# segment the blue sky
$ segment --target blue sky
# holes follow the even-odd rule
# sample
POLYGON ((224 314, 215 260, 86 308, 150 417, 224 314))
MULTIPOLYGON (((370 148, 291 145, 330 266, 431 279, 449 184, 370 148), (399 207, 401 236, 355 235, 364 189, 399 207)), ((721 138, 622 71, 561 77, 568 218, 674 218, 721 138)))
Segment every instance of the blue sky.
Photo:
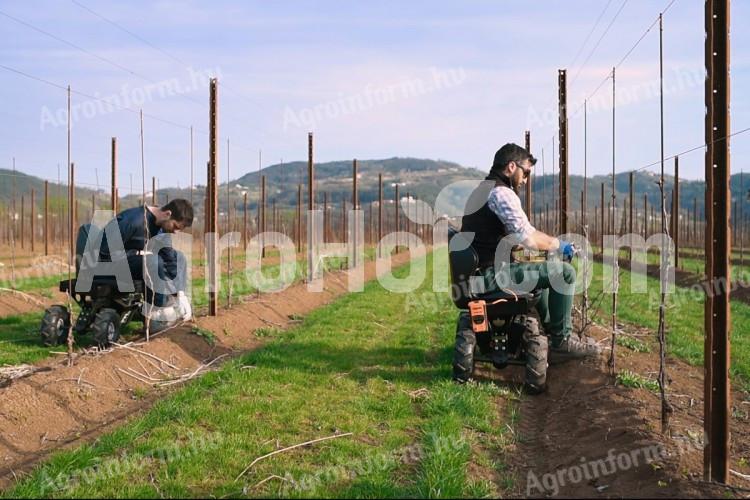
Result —
MULTIPOLYGON (((189 184, 189 125, 195 126, 195 183, 204 183, 207 154, 208 90, 199 74, 220 76, 221 181, 226 180, 227 144, 232 179, 258 166, 258 150, 262 149, 262 164, 306 159, 307 131, 315 132, 316 161, 407 156, 448 160, 487 169, 495 150, 507 141, 522 142, 524 129, 531 128, 534 154, 544 153, 546 172, 552 171, 552 139, 557 127, 557 69, 568 68, 571 172, 583 173, 583 114, 574 114, 669 2, 612 0, 579 56, 578 52, 608 1, 324 2, 199 2, 167 0, 153 2, 43 1, 0 1, 1 12, 78 46, 79 50, 0 14, 0 64, 98 98, 131 99, 130 110, 108 109, 88 97, 73 95, 74 121, 72 151, 80 183, 108 185, 110 136, 119 137, 121 194, 129 191, 131 175, 135 189, 140 192, 139 107, 144 108, 146 177, 157 176, 161 185, 189 184), (621 6, 621 12, 594 52, 594 46, 621 6), (106 22, 83 6, 129 30, 135 37, 106 22)), ((53 180, 66 160, 65 91, 0 68, 4 104, 0 124, 0 166, 9 167, 14 156, 18 169, 53 180)), ((703 1, 676 0, 665 16, 665 120, 667 156, 703 143, 703 1)), ((653 86, 658 81, 658 28, 653 28, 617 71, 617 171, 643 166, 659 159, 659 100, 653 86)), ((734 1, 732 16, 732 130, 750 127, 750 106, 745 91, 750 83, 750 34, 740 28, 750 22, 750 3, 734 1)), ((611 87, 608 81, 592 96, 588 121, 588 168, 593 175, 611 171, 611 87)), ((698 151, 682 158, 680 171, 688 178, 702 178, 704 156, 698 151)), ((750 151, 750 132, 732 140, 733 169, 739 171, 750 151)))

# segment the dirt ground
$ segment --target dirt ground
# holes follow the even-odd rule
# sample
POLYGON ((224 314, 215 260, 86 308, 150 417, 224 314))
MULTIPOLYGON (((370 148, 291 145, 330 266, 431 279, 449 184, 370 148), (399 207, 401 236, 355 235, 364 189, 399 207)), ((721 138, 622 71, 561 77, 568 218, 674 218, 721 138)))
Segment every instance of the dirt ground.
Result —
MULTIPOLYGON (((20 379, 0 390, 0 489, 57 449, 89 442, 147 408, 185 379, 209 369, 209 365, 258 347, 263 341, 253 333, 263 327, 284 328, 299 321, 299 317, 347 292, 347 277, 345 271, 326 274, 323 293, 308 292, 305 283, 297 284, 280 293, 252 297, 228 311, 222 309, 217 317, 199 317, 195 325, 214 334, 212 342, 194 333, 192 325, 184 325, 153 337, 149 343, 138 342, 99 353, 80 353, 75 357, 73 366, 67 366, 67 358, 62 356, 40 362, 35 366, 45 369, 20 379), (162 387, 153 387, 163 383, 173 383, 162 387)), ((364 263, 366 280, 374 278, 376 262, 371 261, 364 263)), ((408 262, 410 255, 406 252, 393 257, 394 266, 408 262)))
MULTIPOLYGON (((66 304, 67 296, 54 287, 47 289, 44 294, 37 291, 24 291, 20 292, 9 288, 0 287, 0 318, 13 315, 34 312, 40 312, 53 304, 66 304)), ((47 276, 58 276, 62 273, 67 272, 67 266, 61 261, 59 256, 52 256, 48 257, 25 258, 26 265, 17 267, 14 276, 16 283, 22 284, 24 279, 47 276)), ((198 279, 203 278, 205 274, 204 266, 197 266, 191 269, 191 279, 198 279)), ((270 266, 278 264, 280 260, 278 256, 274 255, 263 258, 263 266, 270 266)), ((244 260, 233 262, 233 268, 236 274, 244 273, 245 264, 244 260)), ((10 282, 11 278, 10 270, 0 268, 0 281, 10 282)), ((220 260, 221 266, 225 266, 226 259, 220 260)), ((297 258, 303 258, 305 254, 298 254, 297 258)))
MULTIPOLYGON (((549 497, 558 487, 558 496, 604 498, 628 497, 655 498, 747 497, 750 493, 750 482, 735 475, 730 475, 730 488, 703 482, 703 369, 675 359, 667 359, 668 397, 673 408, 668 433, 661 433, 661 400, 658 393, 647 389, 633 389, 616 384, 607 367, 608 352, 597 360, 575 361, 549 366, 548 391, 541 396, 528 396, 521 403, 518 441, 511 453, 517 488, 516 496, 549 497), (614 461, 603 470, 588 466, 589 477, 585 477, 586 469, 580 469, 583 478, 574 484, 577 475, 566 476, 572 468, 607 459, 609 455, 614 461), (546 486, 543 480, 545 474, 551 474, 556 480, 548 476, 546 486), (660 458, 646 464, 648 456, 660 458)), ((750 455, 750 394, 735 390, 733 394, 733 414, 731 420, 731 454, 730 469, 745 475, 750 474, 747 460, 750 455)), ((646 330, 637 330, 622 326, 623 331, 651 345, 651 353, 638 353, 617 345, 617 371, 629 370, 652 379, 656 379, 658 367, 658 349, 645 336, 654 334, 646 330)), ((587 331, 604 346, 609 346, 610 331, 594 325, 587 331)), ((506 379, 509 375, 496 372, 488 377, 506 379)), ((514 371, 509 377, 521 381, 523 374, 514 371)))
MULTIPOLYGON (((696 273, 690 270, 675 269, 675 286, 688 288, 695 287, 694 290, 700 291, 699 285, 704 291, 708 284, 704 276, 696 273)), ((736 300, 750 305, 750 283, 739 279, 736 283, 730 283, 730 287, 735 287, 731 291, 731 300, 736 300)), ((660 278, 660 266, 656 264, 649 264, 647 267, 647 276, 658 279, 660 278)), ((630 263, 627 259, 621 258, 618 263, 619 267, 624 270, 630 271, 631 267, 630 263)), ((601 256, 595 256, 596 262, 602 262, 601 256)))
POLYGON ((41 298, 32 295, 24 294, 20 294, 16 292, 8 290, 9 291, 0 291, 0 317, 2 317, 39 311, 47 307, 46 302, 43 302, 41 298))
POLYGON ((67 272, 68 266, 67 257, 61 254, 55 254, 47 256, 39 255, 31 255, 29 253, 15 257, 14 261, 10 258, 0 259, 0 281, 8 282, 13 278, 20 281, 26 278, 31 278, 52 275, 56 275, 67 272))
MULTIPOLYGON (((525 396, 519 405, 520 416, 515 443, 508 452, 518 496, 551 496, 556 490, 560 497, 748 497, 750 481, 731 474, 731 489, 702 481, 703 369, 675 359, 668 359, 669 399, 673 407, 668 434, 660 431, 660 395, 648 389, 634 389, 615 384, 606 367, 606 355, 594 361, 555 364, 549 368, 548 391, 540 396, 525 396), (632 459, 575 482, 563 474, 575 467, 614 457, 620 460, 625 454, 632 459), (658 459, 647 464, 646 453, 660 452, 658 459)), ((50 371, 35 373, 0 390, 0 489, 57 449, 86 443, 146 409, 178 384, 153 389, 158 380, 176 380, 198 373, 209 363, 253 349, 263 342, 252 333, 260 327, 287 328, 302 316, 345 292, 346 275, 342 272, 328 275, 324 294, 307 293, 304 284, 293 285, 283 293, 251 298, 214 318, 198 318, 197 325, 214 333, 214 345, 192 332, 191 325, 176 328, 145 343, 135 343, 103 353, 78 355, 72 368, 62 359, 50 359, 37 365, 50 371)), ((750 474, 750 395, 736 390, 733 394, 731 469, 740 474, 750 474)), ((617 370, 630 370, 653 380, 658 364, 658 350, 653 341, 653 332, 620 325, 623 332, 637 337, 651 346, 651 352, 639 353, 617 346, 617 370)), ((522 371, 510 368, 500 371, 482 367, 478 378, 504 384, 522 381, 522 371)), ((603 344, 608 346, 609 330, 593 325, 588 333, 603 344)), ((374 262, 367 262, 366 279, 374 277, 374 262)), ((404 263, 409 255, 401 254, 394 260, 404 263)))

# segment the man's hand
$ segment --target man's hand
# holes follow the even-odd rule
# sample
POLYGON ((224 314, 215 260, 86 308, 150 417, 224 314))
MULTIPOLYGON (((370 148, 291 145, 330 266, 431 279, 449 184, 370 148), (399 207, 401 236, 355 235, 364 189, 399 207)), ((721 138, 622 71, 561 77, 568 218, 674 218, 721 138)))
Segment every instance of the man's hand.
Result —
POLYGON ((561 240, 560 241, 560 245, 558 250, 561 256, 563 261, 568 262, 572 262, 573 257, 578 254, 579 250, 573 243, 561 240))
POLYGON ((558 239, 548 235, 539 230, 536 230, 526 239, 522 243, 523 246, 532 250, 552 252, 558 250, 560 248, 560 243, 558 239))
POLYGON ((189 298, 185 294, 183 291, 178 291, 178 298, 176 308, 180 316, 183 321, 189 321, 192 317, 192 310, 189 298))

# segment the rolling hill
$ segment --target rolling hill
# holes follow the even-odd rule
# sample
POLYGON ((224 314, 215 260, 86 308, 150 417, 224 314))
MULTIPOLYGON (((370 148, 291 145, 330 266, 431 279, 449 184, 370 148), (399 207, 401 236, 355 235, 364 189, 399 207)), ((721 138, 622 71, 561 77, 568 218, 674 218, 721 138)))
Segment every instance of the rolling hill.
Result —
MULTIPOLYGON (((360 203, 365 205, 378 199, 378 173, 383 175, 385 200, 392 200, 395 193, 395 184, 399 184, 401 196, 411 195, 433 204, 437 195, 446 185, 463 180, 482 180, 487 173, 474 168, 467 168, 453 162, 437 160, 393 157, 388 159, 358 161, 360 203)), ((307 179, 307 162, 298 161, 271 165, 260 171, 266 178, 269 206, 274 199, 279 207, 290 208, 296 206, 297 186, 303 185, 303 199, 306 199, 307 179)), ((315 164, 315 177, 318 202, 322 202, 324 193, 328 193, 330 203, 340 207, 341 199, 351 200, 352 176, 352 162, 348 160, 315 164)), ((0 169, 0 206, 6 207, 10 205, 14 188, 19 201, 22 193, 27 196, 32 188, 36 191, 37 205, 41 209, 44 183, 42 179, 19 172, 15 172, 15 188, 12 182, 13 172, 0 169)), ((223 212, 227 207, 227 184, 232 203, 241 206, 244 192, 248 195, 249 210, 256 209, 260 187, 258 171, 252 171, 220 186, 219 210, 223 212)), ((634 183, 637 207, 642 206, 644 195, 648 198, 649 205, 658 204, 660 197, 657 175, 651 172, 635 172, 634 183)), ((555 194, 559 185, 551 174, 533 176, 534 205, 536 209, 543 209, 545 204, 552 206, 554 182, 555 194)), ((701 216, 703 212, 705 182, 681 180, 681 209, 692 211, 694 201, 701 216)), ((590 209, 600 203, 602 183, 605 191, 605 204, 611 200, 611 176, 593 176, 588 179, 588 202, 590 209)), ((744 189, 741 189, 740 174, 734 174, 730 180, 734 200, 742 203, 745 213, 750 214, 750 208, 746 193, 750 179, 744 179, 744 189)), ((157 190, 158 204, 179 197, 191 199, 190 188, 163 187, 157 190)), ((578 175, 570 175, 571 209, 579 210, 583 177, 578 175)), ((620 208, 628 193, 629 172, 616 174, 617 203, 620 208)), ((192 195, 198 217, 202 216, 205 185, 196 185, 192 195)), ((90 210, 92 190, 87 188, 76 188, 81 210, 90 210)), ((136 206, 141 197, 137 195, 128 195, 120 199, 120 207, 136 206)), ((106 207, 109 203, 109 195, 102 190, 97 193, 97 206, 106 207)), ((670 197, 674 184, 674 176, 665 176, 666 194, 670 197)), ((51 205, 57 203, 57 183, 50 185, 51 205)), ((68 192, 64 183, 59 193, 64 204, 68 192)), ((151 193, 147 192, 147 199, 151 200, 151 193)))

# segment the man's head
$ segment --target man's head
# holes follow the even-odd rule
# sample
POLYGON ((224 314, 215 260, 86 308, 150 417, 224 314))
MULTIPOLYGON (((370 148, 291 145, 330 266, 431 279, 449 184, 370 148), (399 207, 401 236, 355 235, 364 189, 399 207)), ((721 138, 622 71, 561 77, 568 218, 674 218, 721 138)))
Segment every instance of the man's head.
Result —
POLYGON ((189 201, 182 199, 174 199, 159 209, 159 213, 155 213, 156 223, 165 233, 172 233, 183 230, 192 225, 193 217, 193 208, 189 201))
POLYGON ((509 178, 513 188, 517 189, 525 183, 531 171, 537 160, 525 148, 513 143, 508 143, 498 150, 495 154, 491 172, 504 175, 509 178))

